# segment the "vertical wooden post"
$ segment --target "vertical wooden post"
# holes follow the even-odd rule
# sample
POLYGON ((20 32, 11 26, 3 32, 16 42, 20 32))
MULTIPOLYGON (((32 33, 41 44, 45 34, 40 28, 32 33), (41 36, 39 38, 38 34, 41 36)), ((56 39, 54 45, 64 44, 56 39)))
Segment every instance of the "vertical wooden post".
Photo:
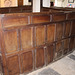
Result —
POLYGON ((4 75, 8 75, 7 65, 6 64, 6 58, 4 48, 4 40, 3 37, 4 39, 3 35, 2 24, 2 22, 1 24, 2 20, 1 22, 2 18, 3 15, 0 15, 0 37, 1 49, 2 59, 3 67, 4 75))

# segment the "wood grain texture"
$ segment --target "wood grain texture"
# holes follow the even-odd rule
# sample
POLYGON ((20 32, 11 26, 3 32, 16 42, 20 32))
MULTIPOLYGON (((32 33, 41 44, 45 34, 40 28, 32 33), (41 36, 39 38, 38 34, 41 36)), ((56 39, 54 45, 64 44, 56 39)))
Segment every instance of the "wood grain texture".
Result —
MULTIPOLYGON (((75 42, 75 28, 74 21, 75 23, 74 17, 70 19, 68 19, 69 17, 66 11, 66 15, 64 12, 48 12, 51 9, 48 9, 47 12, 34 13, 22 13, 0 14, 0 39, 1 49, 2 59, 3 65, 4 75, 19 75, 25 72, 26 73, 27 73, 36 69, 44 66, 50 63, 56 59, 57 58, 57 59, 73 50, 74 48, 75 42), (71 29, 71 34, 70 32, 71 29), (70 41, 69 39, 70 37, 70 41), (56 58, 55 57, 56 54, 56 58)), ((15 8, 9 11, 15 12, 16 10, 19 11, 20 8, 20 7, 18 7, 19 9, 15 8)), ((28 8, 23 8, 21 7, 21 13, 24 9, 24 12, 28 8)), ((67 12, 69 13, 74 13, 72 12, 67 12)), ((7 12, 6 9, 5 11, 7 12)), ((30 7, 29 9, 31 9, 30 7)), ((75 14, 71 14, 73 15, 75 14)), ((4 12, 4 9, 3 10, 4 12)))
POLYGON ((68 19, 67 17, 68 20, 75 19, 75 13, 73 12, 74 13, 69 13, 68 15, 68 19))
POLYGON ((53 61, 54 55, 54 47, 55 46, 52 45, 48 46, 46 52, 47 50, 47 64, 51 63, 53 61))
POLYGON ((65 22, 65 28, 64 33, 64 37, 69 37, 70 36, 71 26, 71 22, 65 22))
POLYGON ((33 47, 33 28, 32 27, 30 28, 21 29, 20 33, 21 37, 21 41, 22 49, 24 50, 25 49, 29 49, 33 47))
POLYGON ((64 44, 63 45, 63 54, 67 54, 69 49, 69 38, 65 39, 63 41, 64 44))
POLYGON ((74 37, 71 37, 70 40, 69 49, 71 52, 74 48, 74 39, 75 41, 74 37))
POLYGON ((17 55, 7 58, 7 62, 8 74, 11 75, 19 75, 20 71, 19 67, 19 63, 18 56, 17 55))
POLYGON ((64 21, 66 19, 66 15, 65 14, 61 14, 57 13, 59 14, 54 14, 52 17, 52 21, 64 21))
POLYGON ((18 6, 23 6, 23 0, 18 0, 18 4, 17 2, 18 6))
POLYGON ((61 41, 58 41, 56 42, 55 51, 54 55, 55 53, 55 59, 57 59, 61 57, 63 53, 63 46, 62 39, 61 41))
POLYGON ((64 50, 69 49, 69 38, 65 39, 64 40, 64 50))
POLYGON ((26 52, 22 54, 21 55, 21 63, 22 67, 21 65, 22 70, 21 68, 21 73, 28 72, 33 70, 33 56, 32 51, 28 51, 30 52, 26 52))
POLYGON ((58 51, 62 50, 62 45, 63 47, 62 42, 63 41, 60 41, 56 42, 56 52, 60 52, 58 51))
POLYGON ((55 40, 55 24, 49 24, 51 25, 47 25, 47 42, 50 43, 54 42, 55 40))
POLYGON ((37 26, 35 27, 36 33, 35 32, 36 38, 36 46, 44 45, 45 43, 45 27, 43 26, 37 26))
POLYGON ((59 23, 57 23, 56 26, 56 40, 61 40, 63 36, 63 24, 59 23))
POLYGON ((36 61, 36 68, 38 68, 44 66, 45 62, 43 61, 45 60, 44 57, 44 48, 39 48, 37 49, 36 50, 36 59, 35 57, 36 61), (39 58, 39 56, 40 56, 40 57, 39 58))
POLYGON ((72 25, 71 28, 72 26, 71 31, 71 35, 75 35, 75 21, 72 21, 72 25))
POLYGON ((10 31, 6 31, 4 32, 4 36, 5 48, 6 53, 10 53, 14 52, 18 50, 18 46, 17 37, 17 31, 16 30, 12 30, 10 31))
POLYGON ((33 16, 32 21, 32 23, 41 23, 50 22, 50 16, 48 15, 42 15, 38 16, 33 16))
POLYGON ((19 16, 21 17, 15 16, 13 17, 4 17, 2 21, 4 27, 17 26, 24 25, 28 24, 28 17, 26 16, 27 17, 23 17, 19 16))

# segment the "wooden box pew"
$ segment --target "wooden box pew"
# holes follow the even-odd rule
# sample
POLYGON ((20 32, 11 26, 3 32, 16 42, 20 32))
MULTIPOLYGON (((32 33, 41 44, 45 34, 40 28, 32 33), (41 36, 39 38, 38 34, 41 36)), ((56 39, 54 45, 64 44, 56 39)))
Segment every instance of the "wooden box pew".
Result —
POLYGON ((16 13, 0 14, 0 35, 1 53, 2 57, 3 71, 4 75, 18 75, 23 73, 27 73, 31 71, 35 70, 41 67, 45 66, 59 58, 72 51, 74 47, 74 42, 73 42, 75 39, 75 33, 71 31, 75 30, 70 28, 73 28, 75 20, 75 17, 71 17, 74 15, 74 11, 73 13, 71 12, 66 13, 62 12, 53 13, 47 12, 42 12, 40 13, 16 13))

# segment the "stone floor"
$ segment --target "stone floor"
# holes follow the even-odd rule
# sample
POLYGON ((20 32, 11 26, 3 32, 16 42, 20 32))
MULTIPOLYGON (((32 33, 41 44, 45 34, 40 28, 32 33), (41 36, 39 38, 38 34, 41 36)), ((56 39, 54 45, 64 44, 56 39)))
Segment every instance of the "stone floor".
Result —
POLYGON ((45 67, 35 71, 28 74, 26 75, 75 75, 75 50, 74 52, 59 60, 45 67))

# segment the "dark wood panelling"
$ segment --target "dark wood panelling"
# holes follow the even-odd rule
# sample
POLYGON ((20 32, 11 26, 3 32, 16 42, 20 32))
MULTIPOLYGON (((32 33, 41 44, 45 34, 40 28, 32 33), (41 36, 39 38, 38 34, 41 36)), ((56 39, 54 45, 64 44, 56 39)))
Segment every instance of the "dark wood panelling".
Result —
POLYGON ((17 37, 17 31, 16 30, 12 30, 10 31, 5 31, 4 34, 5 47, 5 49, 6 53, 10 53, 14 52, 18 50, 18 46, 17 37), (10 41, 9 42, 9 40, 10 40, 10 41))
POLYGON ((57 23, 56 26, 56 40, 61 40, 63 36, 63 23, 57 23))
POLYGON ((33 55, 32 51, 28 51, 30 52, 26 52, 22 54, 21 55, 21 66, 22 70, 21 68, 21 73, 28 72, 33 70, 33 55))
POLYGON ((64 25, 65 28, 64 33, 64 37, 69 37, 71 28, 71 22, 65 22, 65 27, 64 25))
POLYGON ((74 13, 69 13, 67 19, 71 19, 69 20, 74 19, 75 19, 75 13, 73 12, 74 13))
POLYGON ((62 41, 58 41, 60 42, 56 42, 56 52, 60 52, 58 51, 62 50, 62 41))
POLYGON ((39 16, 33 16, 32 21, 32 23, 41 23, 50 22, 50 15, 41 15, 39 16))
POLYGON ((71 52, 74 48, 74 37, 71 37, 70 40, 69 49, 71 52))
POLYGON ((57 13, 59 14, 53 14, 52 17, 52 21, 64 21, 66 18, 66 14, 61 14, 57 13))
POLYGON ((37 50, 36 48, 36 52, 35 56, 36 54, 35 58, 36 62, 35 60, 36 64, 36 68, 38 68, 44 66, 45 62, 43 61, 45 61, 44 56, 45 55, 44 52, 44 48, 38 48, 37 50), (39 58, 39 56, 40 56, 40 57, 39 58))
POLYGON ((18 6, 23 6, 23 0, 18 0, 18 6))
POLYGON ((64 42, 64 49, 68 49, 69 47, 69 38, 63 40, 64 42))
MULTIPOLYGON (((55 57, 57 58, 61 58, 64 54, 68 53, 74 49, 74 45, 75 45, 74 41, 75 37, 75 27, 74 23, 75 21, 71 19, 75 19, 74 18, 74 17, 72 18, 70 13, 72 13, 74 12, 68 12, 68 15, 67 12, 54 12, 52 13, 49 9, 46 11, 50 11, 50 12, 31 13, 17 13, 12 14, 0 14, 0 39, 1 49, 2 59, 3 65, 4 75, 20 75, 20 74, 25 72, 26 73, 30 71, 32 71, 36 69, 46 65, 52 62, 53 61, 55 61, 55 57), (70 28, 71 30, 71 36, 70 33, 70 28), (69 14, 71 18, 70 20, 69 16, 69 14)), ((9 11, 15 12, 17 10, 18 12, 20 8, 21 8, 21 12, 24 10, 24 11, 28 8, 26 8, 18 7, 19 9, 15 8, 9 11)), ((73 15, 75 14, 71 14, 73 15)), ((29 8, 30 10, 30 7, 29 8)))
POLYGON ((19 60, 17 59, 19 59, 17 55, 7 58, 7 65, 8 71, 8 75, 19 75, 20 71, 19 66, 19 60))
POLYGON ((35 27, 36 33, 35 31, 36 39, 36 46, 44 45, 45 43, 45 26, 37 26, 35 27))
POLYGON ((9 10, 10 13, 14 13, 14 10, 17 14, 17 12, 21 12, 22 10, 23 9, 19 8, 15 7, 17 8, 13 8, 9 10))
POLYGON ((75 21, 72 21, 72 25, 71 28, 72 26, 71 31, 71 35, 75 35, 75 21))
POLYGON ((26 49, 32 48, 33 46, 33 28, 32 27, 30 28, 21 29, 20 36, 21 34, 21 45, 23 50, 26 49))
POLYGON ((46 49, 47 53, 47 64, 51 63, 53 61, 54 55, 54 45, 49 45, 51 46, 47 46, 47 51, 46 49))
POLYGON ((8 17, 10 18, 7 17, 3 18, 2 23, 3 21, 3 25, 4 27, 17 26, 24 25, 28 24, 28 17, 21 17, 15 16, 17 17, 8 17))
POLYGON ((61 57, 62 55, 63 50, 62 47, 63 47, 62 40, 57 42, 56 41, 55 52, 55 59, 61 57))
POLYGON ((69 38, 65 39, 63 41, 63 51, 64 49, 63 54, 67 54, 69 49, 69 38))
POLYGON ((54 42, 55 40, 55 24, 49 24, 51 25, 47 25, 47 42, 50 43, 54 42))

